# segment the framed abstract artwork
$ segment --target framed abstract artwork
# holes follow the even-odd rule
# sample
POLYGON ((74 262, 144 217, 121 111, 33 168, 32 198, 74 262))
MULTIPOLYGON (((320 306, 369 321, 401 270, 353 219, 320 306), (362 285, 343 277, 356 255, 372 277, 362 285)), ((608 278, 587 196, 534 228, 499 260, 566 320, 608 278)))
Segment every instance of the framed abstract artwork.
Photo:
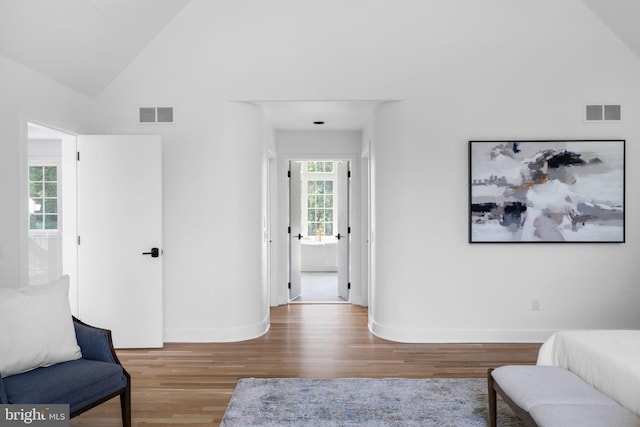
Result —
POLYGON ((550 140, 492 141, 469 141, 469 243, 540 242, 575 242, 624 243, 625 237, 625 140, 550 140))

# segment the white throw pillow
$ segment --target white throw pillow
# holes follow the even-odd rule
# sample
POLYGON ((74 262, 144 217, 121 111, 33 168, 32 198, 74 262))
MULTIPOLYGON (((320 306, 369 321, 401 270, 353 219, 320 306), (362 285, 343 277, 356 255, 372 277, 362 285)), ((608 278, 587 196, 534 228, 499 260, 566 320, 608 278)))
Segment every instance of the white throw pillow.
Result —
POLYGON ((77 343, 68 297, 69 287, 69 276, 63 276, 57 280, 44 285, 23 287, 15 289, 0 288, 0 376, 4 377, 28 371, 36 368, 81 358, 81 351, 77 343))

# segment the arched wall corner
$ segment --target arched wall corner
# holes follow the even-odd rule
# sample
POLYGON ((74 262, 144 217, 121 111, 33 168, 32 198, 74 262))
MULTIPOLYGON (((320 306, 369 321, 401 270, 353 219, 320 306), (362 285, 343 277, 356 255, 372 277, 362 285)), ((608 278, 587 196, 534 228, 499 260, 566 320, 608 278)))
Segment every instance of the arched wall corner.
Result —
POLYGON ((220 328, 211 327, 209 328, 165 328, 164 337, 164 342, 214 343, 235 342, 245 341, 257 338, 267 333, 270 328, 270 318, 268 313, 260 322, 240 326, 220 328))

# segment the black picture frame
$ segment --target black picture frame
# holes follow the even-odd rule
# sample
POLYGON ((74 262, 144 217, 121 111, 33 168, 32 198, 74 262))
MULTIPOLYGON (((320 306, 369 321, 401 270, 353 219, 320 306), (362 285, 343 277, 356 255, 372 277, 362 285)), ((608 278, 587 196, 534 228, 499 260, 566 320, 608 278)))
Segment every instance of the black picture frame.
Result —
POLYGON ((469 243, 625 243, 625 139, 598 139, 564 140, 469 140, 469 243))

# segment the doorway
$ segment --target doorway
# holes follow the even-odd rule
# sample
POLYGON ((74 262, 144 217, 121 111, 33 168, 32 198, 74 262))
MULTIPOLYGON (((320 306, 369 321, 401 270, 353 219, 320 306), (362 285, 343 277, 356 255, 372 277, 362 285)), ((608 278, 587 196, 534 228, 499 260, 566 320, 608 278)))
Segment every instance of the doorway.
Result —
POLYGON ((349 263, 349 240, 350 235, 349 212, 350 162, 346 160, 321 160, 295 160, 289 161, 289 277, 289 303, 326 302, 341 303, 350 302, 349 263))
POLYGON ((27 231, 28 281, 29 285, 39 285, 57 279, 64 274, 70 275, 70 301, 73 314, 77 314, 77 281, 76 276, 77 264, 76 225, 76 136, 32 122, 27 122, 27 172, 28 212, 27 231))

